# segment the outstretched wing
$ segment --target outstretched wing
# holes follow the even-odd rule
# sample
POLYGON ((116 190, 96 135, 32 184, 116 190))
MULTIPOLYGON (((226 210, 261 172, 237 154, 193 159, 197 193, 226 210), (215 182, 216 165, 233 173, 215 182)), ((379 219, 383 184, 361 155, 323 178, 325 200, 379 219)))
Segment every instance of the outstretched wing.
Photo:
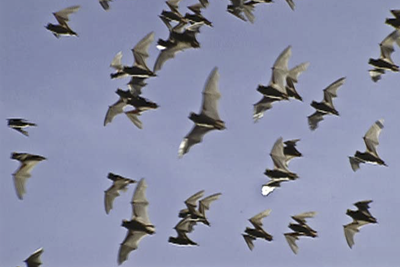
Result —
POLYGON ((274 69, 280 69, 287 72, 288 70, 288 62, 291 55, 291 46, 289 46, 283 50, 274 63, 273 68, 274 69))
POLYGON ((215 200, 219 199, 219 197, 223 194, 219 193, 218 193, 211 195, 207 197, 206 197, 199 201, 199 211, 205 218, 205 211, 208 210, 209 210, 211 202, 215 201, 215 200))
POLYGON ((105 191, 105 198, 104 200, 106 213, 109 214, 110 210, 114 207, 113 206, 114 199, 120 195, 118 191, 121 190, 126 190, 126 186, 129 184, 126 181, 122 180, 115 180, 110 188, 105 191))
POLYGON ((27 267, 39 267, 42 263, 40 258, 42 253, 44 252, 43 248, 41 248, 37 250, 24 261, 27 265, 27 267))
POLYGON ((132 50, 134 58, 134 66, 150 71, 148 67, 147 68, 146 60, 149 56, 148 51, 148 49, 150 45, 154 40, 154 32, 150 32, 150 33, 140 40, 132 50))
POLYGON ((295 4, 293 0, 286 0, 287 3, 294 12, 295 6, 295 4))
POLYGON ((151 223, 148 216, 147 209, 148 204, 149 204, 146 197, 146 191, 147 185, 144 178, 142 178, 139 182, 137 186, 133 195, 132 202, 131 202, 133 210, 133 218, 141 223, 145 225, 151 225, 151 223))
POLYGON ((197 202, 204 194, 204 190, 202 190, 198 192, 189 197, 185 202, 185 203, 189 210, 197 207, 197 202))
POLYGON ((262 219, 266 217, 270 214, 271 210, 272 209, 268 209, 261 212, 249 219, 249 220, 253 225, 256 229, 262 229, 263 224, 262 223, 262 219))
POLYGON ((306 219, 309 218, 313 218, 316 214, 316 212, 306 212, 299 214, 291 217, 296 221, 301 224, 305 224, 306 223, 306 219))
POLYGON ((318 111, 316 111, 316 112, 309 116, 308 115, 308 120, 309 128, 312 130, 314 130, 318 128, 318 126, 319 122, 323 120, 323 118, 324 114, 318 111))
POLYGON ((331 84, 326 88, 322 91, 324 91, 324 102, 330 106, 332 108, 334 108, 333 101, 332 103, 332 98, 338 97, 337 96, 337 91, 339 88, 339 87, 343 85, 345 81, 345 77, 342 77, 331 84))
POLYGON ((105 117, 104 124, 105 127, 108 123, 111 123, 114 117, 119 114, 123 113, 123 110, 126 105, 126 101, 124 99, 120 98, 117 102, 110 106, 109 107, 105 117))
POLYGON ((298 234, 294 233, 285 233, 284 235, 286 239, 286 240, 290 247, 292 251, 296 254, 298 253, 298 247, 296 243, 296 242, 298 239, 298 234))
POLYGON ((142 238, 146 236, 147 234, 146 232, 129 230, 123 242, 121 243, 118 255, 118 264, 120 265, 125 261, 126 261, 130 252, 137 249, 138 245, 142 238))
POLYGON ((296 83, 298 82, 298 78, 301 73, 307 70, 307 69, 310 64, 309 62, 305 62, 303 63, 302 63, 289 70, 288 74, 287 79, 289 79, 293 82, 296 83))
POLYGON ((192 47, 190 43, 184 42, 180 42, 178 41, 172 46, 166 48, 161 51, 158 56, 155 63, 153 68, 153 72, 156 72, 160 70, 166 61, 172 58, 174 58, 176 53, 182 51, 183 51, 192 47))
POLYGON ((270 155, 273 161, 276 168, 281 169, 287 172, 290 172, 287 167, 286 160, 286 156, 284 155, 284 151, 283 140, 281 136, 280 138, 278 138, 273 147, 271 151, 270 155))
POLYGON ((69 27, 67 23, 69 20, 69 15, 73 13, 78 11, 80 7, 78 4, 77 6, 73 6, 66 8, 54 13, 53 14, 61 26, 69 27))
POLYGON ((394 65, 394 63, 391 57, 391 55, 394 51, 394 42, 400 43, 400 30, 395 30, 386 37, 380 44, 381 53, 380 58, 384 60, 389 63, 394 65))
POLYGON ((349 162, 350 160, 351 167, 354 172, 358 170, 360 167, 360 163, 363 163, 363 161, 358 158, 354 157, 349 157, 349 162))
POLYGON ((219 91, 218 85, 219 77, 218 69, 219 68, 215 67, 210 74, 206 82, 203 92, 203 100, 202 107, 200 113, 205 115, 211 118, 216 120, 220 120, 220 118, 218 112, 218 100, 220 99, 221 95, 219 91))
POLYGON ((184 138, 179 147, 179 149, 178 154, 180 158, 189 151, 189 150, 192 146, 201 142, 205 134, 210 131, 214 129, 213 128, 209 128, 196 125, 195 125, 188 135, 184 138))
POLYGON ((367 224, 368 224, 368 222, 360 221, 353 221, 353 222, 346 225, 344 225, 344 233, 347 243, 351 249, 354 244, 354 235, 359 232, 359 228, 364 225, 367 224))
POLYGON ((136 110, 132 110, 134 111, 125 112, 125 114, 134 125, 140 129, 144 128, 143 127, 141 120, 139 119, 140 113, 139 114, 136 110))
POLYGON ((373 124, 367 132, 363 138, 366 145, 367 150, 372 153, 377 157, 378 157, 378 153, 377 153, 376 149, 379 144, 379 137, 381 130, 385 127, 383 126, 384 120, 382 119, 380 119, 373 124))
POLYGON ((272 104, 274 101, 275 100, 264 96, 260 101, 253 105, 254 106, 253 113, 253 118, 254 122, 256 122, 264 116, 264 112, 272 108, 272 104))
POLYGON ((13 173, 13 178, 16 191, 18 198, 22 200, 23 196, 26 192, 25 186, 27 179, 31 177, 30 173, 34 166, 35 166, 42 160, 24 160, 17 171, 13 173))
POLYGON ((246 234, 242 234, 242 236, 243 236, 246 243, 250 250, 252 251, 254 247, 253 241, 257 239, 256 238, 252 236, 246 234))
POLYGON ((194 220, 189 217, 186 217, 184 218, 178 222, 178 223, 174 228, 178 233, 179 235, 180 231, 182 233, 189 233, 193 231, 194 227, 197 223, 196 220, 194 220))

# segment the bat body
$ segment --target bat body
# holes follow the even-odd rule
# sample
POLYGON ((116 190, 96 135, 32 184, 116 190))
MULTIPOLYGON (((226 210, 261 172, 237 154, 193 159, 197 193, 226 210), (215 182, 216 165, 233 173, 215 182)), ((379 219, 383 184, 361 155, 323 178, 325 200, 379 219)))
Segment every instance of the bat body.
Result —
POLYGON ((218 88, 219 73, 217 68, 214 68, 209 77, 204 88, 203 93, 203 101, 201 109, 199 114, 191 113, 189 117, 195 124, 191 131, 185 137, 181 143, 179 149, 178 154, 180 158, 189 151, 190 147, 202 141, 204 135, 208 132, 212 130, 222 130, 226 129, 224 121, 221 120, 218 113, 218 100, 220 99, 221 95, 218 88))
POLYGON ((380 119, 373 124, 367 132, 363 138, 366 146, 366 151, 364 152, 356 151, 353 157, 349 157, 351 167, 353 171, 357 171, 360 167, 360 163, 367 163, 380 165, 387 166, 385 162, 380 158, 377 152, 377 147, 379 144, 379 137, 380 133, 384 126, 383 127, 384 120, 380 119))
POLYGON ((320 102, 312 101, 311 106, 316 109, 315 113, 309 116, 308 117, 308 123, 311 130, 317 129, 319 122, 323 120, 323 116, 328 115, 334 115, 339 116, 339 112, 335 108, 333 104, 333 98, 337 97, 337 90, 343 85, 345 81, 345 77, 342 77, 331 84, 323 90, 324 94, 324 99, 320 102))
POLYGON ((24 119, 20 118, 9 118, 11 119, 7 119, 9 127, 21 133, 26 136, 29 136, 29 133, 25 130, 24 129, 30 126, 38 126, 34 123, 32 123, 24 119))
POLYGON ((52 32, 54 36, 58 38, 63 35, 68 36, 78 36, 77 33, 72 30, 69 26, 67 22, 69 21, 69 15, 78 11, 80 7, 81 6, 73 6, 66 8, 54 13, 53 14, 59 24, 53 24, 49 23, 44 27, 47 29, 52 32))
POLYGON ((193 12, 192 14, 188 13, 185 14, 185 18, 188 22, 192 24, 199 23, 203 23, 208 26, 212 27, 212 23, 204 17, 201 13, 201 9, 205 8, 208 6, 208 2, 206 5, 203 5, 202 3, 198 3, 187 7, 187 8, 193 12))
POLYGON ((31 170, 41 161, 46 160, 46 158, 42 156, 38 155, 31 154, 25 153, 19 153, 13 152, 11 155, 11 159, 14 159, 20 161, 20 166, 17 170, 17 171, 12 174, 13 176, 16 191, 18 198, 22 200, 23 196, 26 192, 25 186, 26 182, 31 176, 31 170))

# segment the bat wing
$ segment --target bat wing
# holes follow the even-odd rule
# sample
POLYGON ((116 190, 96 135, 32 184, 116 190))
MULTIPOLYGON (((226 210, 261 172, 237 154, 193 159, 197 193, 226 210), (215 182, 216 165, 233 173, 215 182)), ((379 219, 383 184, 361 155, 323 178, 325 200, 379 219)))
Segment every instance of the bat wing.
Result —
POLYGON ((214 129, 195 125, 191 131, 189 133, 183 140, 180 145, 179 148, 178 154, 180 158, 185 154, 188 153, 189 150, 192 146, 201 142, 205 134, 214 129))
POLYGON ((304 62, 306 63, 302 63, 289 70, 287 78, 292 80, 292 82, 296 83, 298 82, 298 78, 301 73, 305 71, 306 71, 310 64, 309 62, 304 62))
POLYGON ((205 115, 211 118, 216 120, 220 120, 220 118, 218 112, 218 100, 220 99, 221 95, 219 91, 218 85, 219 77, 218 69, 219 68, 215 67, 210 74, 206 82, 203 92, 203 100, 202 107, 200 113, 205 115))
POLYGON ((272 104, 274 100, 270 98, 264 96, 260 101, 255 104, 254 105, 253 116, 254 122, 256 122, 264 116, 264 112, 272 108, 272 104))
POLYGON ((188 217, 184 218, 180 221, 178 223, 175 227, 175 228, 179 235, 180 231, 182 233, 189 233, 193 231, 194 227, 197 223, 195 220, 191 219, 189 218, 191 217, 188 217))
POLYGON ((29 133, 21 128, 14 128, 13 126, 13 129, 19 132, 28 137, 29 135, 29 133))
POLYGON ((67 23, 69 20, 69 15, 76 12, 80 9, 80 6, 76 5, 78 6, 73 6, 66 8, 54 13, 53 14, 61 26, 69 27, 67 23))
POLYGON ((291 217, 295 220, 301 224, 305 224, 306 223, 306 219, 309 218, 313 218, 316 214, 317 213, 312 211, 310 212, 305 212, 291 217))
POLYGON ((283 50, 276 60, 273 66, 273 69, 280 69, 287 72, 288 70, 288 62, 291 55, 291 46, 289 46, 283 50))
POLYGON ((189 210, 192 208, 196 208, 197 206, 197 201, 201 198, 202 198, 204 194, 204 190, 202 190, 198 192, 189 197, 185 202, 185 203, 189 210))
POLYGON ((242 234, 243 237, 247 245, 251 251, 253 250, 254 246, 253 241, 257 239, 256 238, 252 236, 246 234, 242 234))
POLYGON ((111 0, 99 0, 100 5, 101 5, 104 10, 109 10, 109 2, 113 1, 111 0))
POLYGON ((343 85, 345 81, 345 77, 342 77, 331 84, 326 88, 322 91, 324 91, 324 102, 330 106, 330 107, 334 108, 333 104, 332 99, 333 98, 337 97, 337 90, 343 85))
POLYGON ((399 30, 395 30, 386 37, 380 44, 381 53, 380 58, 394 65, 394 63, 391 57, 391 55, 394 51, 394 46, 393 44, 394 42, 399 43, 400 39, 400 32, 399 30))
POLYGON ((173 46, 163 49, 159 54, 156 60, 153 70, 155 72, 159 71, 167 60, 174 58, 176 53, 191 48, 191 46, 189 43, 181 42, 176 42, 173 46))
POLYGON ((378 155, 376 149, 379 144, 379 136, 381 132, 381 130, 385 127, 383 126, 384 120, 382 119, 380 119, 373 124, 367 132, 363 138, 366 145, 367 150, 372 153, 376 156, 378 157, 378 155))
POLYGON ((285 171, 290 172, 287 168, 286 161, 286 156, 284 155, 284 151, 283 140, 281 136, 280 138, 278 138, 273 147, 271 151, 270 155, 274 163, 275 167, 276 167, 285 171))
POLYGON ((105 191, 105 196, 104 200, 106 213, 109 214, 110 211, 113 207, 113 203, 116 197, 117 197, 120 195, 118 191, 124 188, 127 184, 120 180, 116 180, 111 187, 105 191))
POLYGON ((129 230, 123 242, 121 243, 118 255, 118 264, 120 265, 125 261, 126 261, 130 252, 137 249, 138 245, 142 238, 146 236, 148 234, 147 233, 140 231, 135 231, 129 230))
POLYGON ((252 12, 254 11, 254 7, 250 5, 244 5, 243 7, 243 11, 245 15, 249 22, 254 23, 255 17, 253 13, 252 12))
POLYGON ((142 88, 146 86, 148 84, 146 83, 145 82, 145 78, 142 78, 132 77, 129 83, 128 84, 129 89, 130 87, 130 91, 133 96, 138 96, 142 94, 142 88))
POLYGON ((318 128, 318 126, 319 122, 323 120, 323 118, 324 114, 318 111, 316 111, 316 112, 309 116, 308 115, 308 120, 309 128, 312 130, 314 130, 318 128))
POLYGON ((151 223, 148 216, 147 209, 148 204, 149 204, 146 197, 146 191, 147 185, 144 178, 142 178, 139 182, 135 190, 132 200, 133 214, 136 220, 144 224, 145 225, 151 225, 151 223))
POLYGON ((148 67, 147 68, 146 60, 149 56, 148 51, 148 49, 150 45, 154 40, 154 32, 150 32, 150 33, 146 35, 143 39, 140 40, 137 44, 132 50, 134 58, 134 66, 150 71, 148 67))
POLYGON ((346 225, 344 225, 344 233, 347 243, 351 249, 354 244, 354 235, 359 232, 359 228, 364 225, 369 223, 367 222, 357 221, 353 221, 353 222, 346 225))
POLYGON ((400 10, 392 10, 389 12, 391 12, 393 16, 394 16, 398 19, 400 19, 400 10))
POLYGON ((353 157, 349 157, 350 164, 352 169, 354 172, 358 170, 360 167, 360 163, 364 162, 363 161, 357 158, 353 157))
POLYGON ((121 63, 122 57, 123 55, 121 51, 117 53, 113 59, 110 65, 110 67, 111 67, 117 70, 121 70, 123 69, 122 62, 121 63))
POLYGON ((196 14, 200 15, 201 13, 201 9, 206 8, 208 4, 209 3, 205 4, 205 5, 199 2, 199 3, 189 6, 188 5, 188 9, 195 13, 196 14))
POLYGON ((215 200, 219 199, 219 197, 223 194, 219 193, 218 193, 211 195, 207 197, 206 197, 199 201, 199 212, 203 215, 205 216, 205 211, 208 210, 209 210, 211 202, 215 201, 215 200))
POLYGON ((363 200, 365 201, 360 201, 353 204, 358 208, 358 209, 364 211, 368 211, 369 207, 370 209, 369 204, 373 202, 372 200, 363 200))
POLYGON ((263 224, 262 223, 262 219, 266 217, 270 214, 271 210, 272 209, 268 209, 261 212, 249 219, 249 220, 253 225, 256 229, 262 229, 263 224))
POLYGON ((105 127, 108 123, 111 123, 114 117, 119 114, 123 113, 123 110, 126 105, 127 105, 125 100, 121 98, 117 101, 117 102, 110 106, 109 107, 105 117, 104 124, 105 127))
POLYGON ((295 233, 284 233, 286 240, 294 254, 297 254, 298 252, 298 247, 296 243, 296 242, 298 239, 298 235, 295 233))
POLYGON ((380 80, 381 79, 383 74, 385 74, 385 70, 383 69, 375 68, 373 69, 372 69, 368 71, 370 76, 372 80, 372 81, 376 82, 380 80))
POLYGON ((139 119, 140 113, 137 113, 136 110, 132 110, 134 111, 125 112, 126 115, 133 124, 140 129, 144 128, 143 127, 141 120, 139 119))
POLYGON ((42 253, 44 252, 43 248, 41 248, 37 250, 32 254, 24 261, 27 265, 27 267, 39 267, 42 263, 40 258, 42 253))
POLYGON ((286 0, 287 3, 294 12, 295 6, 295 4, 293 0, 286 0))
POLYGON ((42 160, 24 160, 21 164, 18 170, 14 173, 13 174, 13 178, 16 191, 18 198, 22 200, 23 196, 26 192, 25 186, 27 179, 31 177, 30 173, 34 166, 40 162, 42 160))

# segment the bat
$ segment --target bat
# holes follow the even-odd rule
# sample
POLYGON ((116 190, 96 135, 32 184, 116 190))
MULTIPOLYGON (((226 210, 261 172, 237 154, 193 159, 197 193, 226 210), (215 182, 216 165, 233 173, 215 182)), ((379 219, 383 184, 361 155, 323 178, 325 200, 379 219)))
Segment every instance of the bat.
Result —
POLYGON ((136 183, 136 181, 128 178, 123 177, 119 175, 116 175, 112 173, 109 173, 107 177, 111 180, 113 181, 113 183, 111 187, 105 191, 105 196, 104 200, 105 208, 106 213, 109 214, 110 211, 113 207, 113 203, 115 198, 119 196, 119 191, 127 191, 127 189, 128 185, 132 183, 136 183))
POLYGON ((20 167, 11 175, 13 175, 14 183, 16 191, 18 198, 22 200, 23 196, 26 192, 25 186, 26 182, 31 176, 31 170, 41 161, 46 160, 46 158, 42 156, 38 155, 31 154, 25 153, 21 153, 13 152, 11 155, 11 159, 14 159, 20 161, 20 167))
POLYGON ((42 249, 44 248, 40 248, 37 250, 27 258, 24 262, 26 263, 27 267, 40 267, 38 266, 42 265, 41 258, 40 258, 44 250, 42 249))
POLYGON ((400 10, 391 10, 392 15, 396 18, 387 18, 385 22, 386 24, 390 25, 396 29, 400 29, 400 10))
POLYGON ((288 169, 288 163, 287 157, 284 153, 284 149, 283 140, 281 136, 280 138, 278 138, 273 147, 270 154, 274 164, 274 169, 266 169, 265 173, 264 174, 271 178, 288 178, 292 180, 298 178, 297 174, 292 172, 288 169))
POLYGON ((52 32, 54 36, 58 38, 62 35, 71 36, 78 36, 78 34, 72 30, 69 26, 67 22, 69 21, 69 15, 76 12, 80 9, 80 6, 76 5, 78 6, 73 6, 66 8, 54 13, 53 14, 59 24, 53 24, 49 23, 44 27, 47 29, 52 32))
POLYGON ((226 129, 224 121, 221 120, 218 111, 218 102, 221 96, 218 87, 218 83, 219 77, 218 68, 215 67, 212 71, 208 78, 203 91, 203 101, 201 109, 199 114, 191 113, 189 117, 195 124, 195 125, 189 133, 189 134, 185 136, 179 147, 178 154, 180 158, 189 151, 192 146, 201 142, 203 138, 206 133, 212 130, 222 130, 226 129))
POLYGON ((288 74, 286 78, 286 90, 289 97, 302 101, 302 97, 300 96, 296 90, 295 85, 298 81, 298 77, 302 72, 306 71, 310 63, 309 62, 305 62, 300 64, 289 70, 288 74))
POLYGON ((379 136, 384 126, 383 127, 384 120, 380 119, 374 123, 363 137, 366 147, 366 151, 364 152, 356 151, 353 157, 349 157, 351 167, 354 172, 360 168, 360 163, 367 163, 376 164, 380 165, 387 166, 385 162, 380 158, 377 152, 377 147, 379 144, 379 136))
POLYGON ((190 245, 198 246, 198 244, 190 239, 187 235, 187 233, 193 232, 193 228, 195 224, 196 226, 196 220, 194 220, 189 217, 185 217, 180 221, 178 223, 174 228, 175 229, 177 233, 177 237, 169 237, 168 242, 173 244, 185 246, 190 245))
POLYGON ((29 133, 23 128, 26 128, 30 126, 38 126, 34 123, 32 123, 24 119, 20 118, 9 118, 11 119, 7 119, 9 127, 19 132, 28 137, 29 135, 29 133))
POLYGON ((290 217, 298 223, 294 224, 296 223, 291 223, 289 224, 289 228, 295 232, 293 232, 284 234, 285 238, 294 254, 297 254, 299 249, 296 243, 296 242, 299 238, 297 237, 302 236, 306 236, 314 238, 318 236, 316 231, 311 228, 311 227, 307 225, 306 220, 306 219, 311 218, 313 218, 316 214, 317 213, 312 211, 310 212, 306 212, 296 215, 290 217))
POLYGON ((192 24, 201 22, 208 26, 213 27, 212 23, 204 17, 201 13, 201 9, 205 8, 209 5, 208 4, 207 2, 207 6, 202 4, 203 3, 198 3, 187 7, 189 8, 188 9, 192 11, 193 13, 194 14, 186 13, 184 17, 188 22, 192 24))
POLYGON ((147 235, 151 235, 155 233, 155 226, 150 222, 147 210, 148 204, 149 204, 146 197, 146 191, 147 185, 143 177, 138 183, 132 198, 131 202, 133 211, 131 221, 123 220, 122 226, 128 229, 127 235, 124 240, 121 244, 118 254, 118 263, 119 265, 126 261, 130 252, 137 249, 140 241, 147 235))
POLYGON ((323 120, 323 116, 328 115, 334 115, 339 116, 339 112, 335 108, 333 104, 333 98, 337 98, 337 90, 343 85, 345 81, 345 77, 342 77, 331 84, 323 90, 324 96, 323 100, 320 102, 312 101, 311 106, 316 109, 316 112, 309 116, 308 117, 308 123, 311 130, 317 129, 319 122, 323 120))
POLYGON ((242 234, 250 250, 253 250, 254 245, 253 242, 256 238, 261 238, 270 241, 274 240, 272 239, 274 238, 263 229, 262 219, 266 217, 270 214, 271 210, 272 209, 267 209, 257 214, 251 218, 249 219, 250 223, 255 227, 253 228, 246 227, 245 232, 247 234, 242 234))

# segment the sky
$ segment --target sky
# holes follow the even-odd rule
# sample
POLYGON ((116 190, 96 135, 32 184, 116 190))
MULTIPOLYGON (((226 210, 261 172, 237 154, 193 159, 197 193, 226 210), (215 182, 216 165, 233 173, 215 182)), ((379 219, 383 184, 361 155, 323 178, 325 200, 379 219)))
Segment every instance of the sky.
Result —
MULTIPOLYGON (((214 28, 202 27, 198 39, 202 48, 178 53, 174 59, 169 60, 143 90, 143 96, 157 103, 161 108, 142 114, 143 129, 139 130, 122 114, 104 128, 103 122, 108 106, 117 101, 116 88, 126 89, 127 79, 111 80, 109 64, 117 52, 122 51, 124 64, 130 65, 133 61, 130 49, 149 32, 155 31, 155 42, 150 46, 148 64, 152 68, 158 54, 156 40, 168 38, 168 30, 158 16, 167 7, 163 1, 114 0, 108 13, 96 1, 37 0, 33 1, 0 1, 0 113, 3 118, 0 135, 0 261, 2 266, 23 266, 23 260, 40 247, 44 248, 42 259, 44 267, 116 266, 119 247, 126 234, 126 229, 120 226, 122 220, 131 218, 131 200, 134 186, 115 200, 113 210, 106 216, 103 203, 104 191, 112 184, 107 175, 110 171, 136 180, 146 178, 149 218, 156 228, 156 234, 144 238, 122 266, 277 266, 396 266, 400 259, 397 239, 400 235, 398 224, 399 159, 400 107, 395 103, 400 97, 400 74, 388 73, 376 84, 368 76, 368 59, 379 57, 379 43, 394 29, 383 23, 393 9, 400 9, 398 0, 372 1, 295 0, 296 8, 293 12, 283 0, 255 7, 255 24, 245 23, 225 11, 229 1, 212 0, 203 15, 213 22, 214 28), (300 76, 297 90, 304 100, 276 103, 257 124, 252 121, 253 106, 262 96, 256 90, 258 84, 268 84, 274 59, 289 45, 293 46, 289 67, 310 61, 309 69, 300 76), (209 133, 181 159, 177 159, 179 144, 192 127, 189 114, 200 110, 202 92, 207 76, 216 65, 219 70, 220 116, 228 129, 209 133), (179 220, 178 213, 189 196, 204 189, 207 196, 221 191, 221 198, 212 204, 207 214, 212 227, 200 225, 189 236, 199 247, 178 247, 167 242, 169 236, 175 235, 174 227, 179 220), (284 184, 267 197, 261 196, 261 185, 268 181, 263 171, 274 166, 268 153, 279 136, 285 140, 301 138, 297 148, 305 156, 291 161, 289 169, 299 175, 299 180, 284 184), (371 125, 382 117, 385 121, 377 152, 389 167, 362 165, 360 170, 353 172, 347 158, 357 150, 364 151, 365 145, 362 138, 371 125), (307 117, 315 111, 309 104, 323 98, 323 89, 341 77, 347 77, 334 103, 341 116, 327 116, 313 133, 308 127, 307 117), (370 211, 379 224, 364 226, 355 237, 353 249, 348 248, 342 226, 352 221, 345 213, 356 201, 372 199, 370 211), (13 151, 42 155, 48 159, 35 167, 26 185, 27 192, 22 201, 17 198, 11 174, 18 168, 20 162, 9 159, 13 151), (316 210, 317 216, 307 222, 319 233, 317 238, 302 238, 298 241, 299 253, 294 255, 283 237, 292 215, 316 210), (272 209, 271 214, 263 220, 265 230, 273 236, 273 242, 257 240, 253 251, 249 250, 241 235, 249 223, 247 219, 266 209, 272 209), (80 36, 56 38, 43 26, 57 22, 51 13, 73 5, 81 5, 81 9, 70 17, 70 26, 80 36), (39 125, 29 129, 29 138, 7 127, 6 118, 22 117, 39 125)), ((181 0, 180 9, 184 14, 193 0, 181 0)), ((400 65, 400 47, 395 47, 393 61, 400 65)))

